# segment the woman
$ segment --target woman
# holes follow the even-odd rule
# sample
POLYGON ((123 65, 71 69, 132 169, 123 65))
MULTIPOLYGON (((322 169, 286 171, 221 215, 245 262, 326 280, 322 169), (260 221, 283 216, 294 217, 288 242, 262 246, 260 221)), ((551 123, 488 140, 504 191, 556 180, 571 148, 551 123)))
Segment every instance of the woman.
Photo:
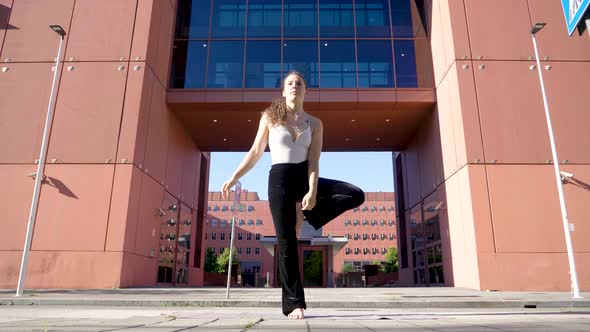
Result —
POLYGON ((230 179, 222 185, 222 196, 227 197, 230 190, 242 176, 248 172, 259 160, 268 144, 271 152, 272 167, 269 173, 268 193, 270 207, 279 247, 279 278, 282 285, 282 311, 290 319, 303 319, 306 306, 302 281, 300 275, 297 243, 304 217, 315 229, 319 229, 328 222, 346 211, 364 203, 364 192, 357 187, 341 181, 319 178, 319 160, 322 147, 323 129, 321 120, 303 111, 303 103, 306 91, 306 82, 300 73, 292 71, 282 80, 282 99, 275 101, 263 113, 253 145, 230 179))

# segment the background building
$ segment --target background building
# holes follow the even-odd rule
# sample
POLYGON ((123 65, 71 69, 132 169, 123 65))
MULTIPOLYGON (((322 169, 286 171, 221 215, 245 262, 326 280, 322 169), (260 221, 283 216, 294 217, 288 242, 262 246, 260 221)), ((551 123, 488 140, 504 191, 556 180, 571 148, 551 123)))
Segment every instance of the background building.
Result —
POLYGON ((548 24, 537 36, 561 168, 575 175, 564 184, 580 288, 590 290, 590 215, 586 206, 590 198, 590 158, 586 84, 590 71, 590 45, 587 36, 568 35, 560 0, 276 0, 0 0, 0 174, 1 190, 0 288, 16 287, 33 189, 31 174, 35 171, 54 70, 59 74, 55 112, 33 239, 26 285, 33 288, 102 288, 165 285, 201 286, 210 151, 246 151, 255 134, 260 111, 278 94, 277 79, 290 68, 302 71, 310 81, 305 110, 323 119, 325 151, 392 151, 401 285, 437 285, 500 290, 570 290, 569 269, 530 28, 536 21, 548 24), (60 66, 53 70, 59 39, 47 26, 59 23, 67 31, 60 66))
MULTIPOLYGON (((302 233, 301 246, 309 246, 309 249, 330 246, 320 241, 310 241, 312 237, 325 238, 340 237, 344 243, 332 249, 327 248, 325 257, 319 264, 332 274, 332 280, 325 282, 330 286, 334 284, 335 274, 341 273, 344 262, 351 264, 356 271, 362 271, 363 265, 385 261, 385 255, 390 247, 397 247, 394 193, 367 192, 364 205, 344 213, 316 233, 311 226, 306 225, 302 233), (327 253, 334 253, 333 257, 328 257, 327 253)), ((267 200, 259 200, 258 193, 243 191, 240 197, 241 203, 245 205, 245 210, 239 212, 236 216, 235 240, 234 245, 241 269, 244 284, 254 285, 254 274, 258 273, 264 279, 269 272, 271 281, 275 281, 276 271, 274 250, 265 247, 264 239, 276 236, 269 206, 267 200)), ((207 218, 204 230, 205 234, 204 249, 210 248, 219 256, 225 248, 229 248, 229 241, 231 234, 231 221, 233 214, 233 204, 235 192, 231 192, 228 198, 223 199, 220 192, 210 192, 207 218)))

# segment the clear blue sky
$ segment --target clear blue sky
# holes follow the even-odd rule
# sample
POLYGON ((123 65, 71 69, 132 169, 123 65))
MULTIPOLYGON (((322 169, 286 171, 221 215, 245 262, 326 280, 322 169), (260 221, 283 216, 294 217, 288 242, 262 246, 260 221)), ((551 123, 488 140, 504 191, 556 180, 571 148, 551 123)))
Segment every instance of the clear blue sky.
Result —
MULTIPOLYGON (((320 162, 320 176, 345 181, 356 185, 366 192, 393 192, 392 152, 322 152, 320 162)), ((220 191, 221 185, 230 177, 245 155, 245 152, 213 152, 211 156, 211 167, 209 185, 209 191, 220 191)), ((256 165, 244 176, 240 180, 243 189, 258 192, 260 199, 267 200, 268 172, 271 166, 270 154, 266 152, 256 165)))

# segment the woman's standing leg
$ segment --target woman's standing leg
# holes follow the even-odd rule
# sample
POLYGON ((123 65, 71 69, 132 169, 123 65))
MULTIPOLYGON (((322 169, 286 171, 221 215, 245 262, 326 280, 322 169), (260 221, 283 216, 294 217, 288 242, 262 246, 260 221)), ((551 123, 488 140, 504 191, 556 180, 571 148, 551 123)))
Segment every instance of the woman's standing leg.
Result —
POLYGON ((282 285, 282 312, 287 315, 297 308, 306 308, 303 286, 299 270, 298 246, 296 234, 296 198, 287 191, 283 186, 273 185, 269 182, 269 202, 274 224, 279 247, 278 258, 279 278, 282 285))
POLYGON ((316 206, 311 210, 307 211, 303 211, 307 221, 317 230, 346 211, 359 206, 364 203, 365 197, 364 192, 358 187, 346 182, 323 178, 318 178, 318 187, 316 197, 316 206))

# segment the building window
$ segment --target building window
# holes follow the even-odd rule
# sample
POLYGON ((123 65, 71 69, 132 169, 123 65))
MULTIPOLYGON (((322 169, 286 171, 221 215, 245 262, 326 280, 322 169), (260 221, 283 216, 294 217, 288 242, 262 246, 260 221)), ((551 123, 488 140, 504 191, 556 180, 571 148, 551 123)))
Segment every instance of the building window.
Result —
POLYGON ((359 239, 359 235, 360 234, 356 233, 354 235, 354 240, 358 240, 359 239))
POLYGON ((225 248, 224 247, 220 247, 220 255, 224 252, 225 248))
POLYGON ((250 219, 248 219, 248 223, 247 224, 251 226, 252 225, 254 225, 254 220, 250 219))
POLYGON ((389 0, 355 0, 355 7, 357 38, 391 38, 390 24, 389 5, 389 0))
POLYGON ((359 248, 355 248, 354 253, 355 255, 359 255, 360 251, 360 249, 359 248))
POLYGON ((388 248, 382 248, 381 252, 382 254, 386 254, 388 250, 386 249, 388 248))
POLYGON ((359 222, 356 218, 353 223, 354 226, 356 226, 360 223, 359 222))
POLYGON ((215 205, 213 209, 214 212, 220 211, 218 210, 220 209, 218 205, 215 205))
POLYGON ((246 7, 244 1, 236 0, 217 0, 212 2, 213 6, 212 12, 211 33, 211 38, 244 38, 245 32, 245 21, 246 7))
POLYGON ((212 240, 216 240, 216 233, 211 233, 211 238, 212 240))
POLYGON ((353 207, 353 212, 358 212, 359 210, 358 206, 357 208, 356 206, 354 209, 353 207))
POLYGON ((248 212, 250 212, 254 211, 254 206, 252 205, 248 205, 247 210, 248 208, 248 212))
POLYGON ((252 235, 251 237, 252 233, 247 233, 247 240, 251 240, 252 239, 252 235))
POLYGON ((397 237, 392 233, 390 233, 389 236, 389 240, 393 240, 397 237))
POLYGON ((227 220, 226 219, 222 219, 221 222, 221 227, 225 227, 227 224, 227 220))
POLYGON ((318 57, 318 44, 317 40, 283 40, 283 63, 282 72, 284 73, 293 70, 299 71, 305 76, 310 88, 316 88, 319 86, 318 77, 319 64, 318 57))
POLYGON ((376 240, 377 238, 377 234, 373 233, 372 232, 371 238, 372 240, 376 240))
POLYGON ((238 225, 242 226, 243 224, 244 226, 244 222, 245 223, 243 219, 239 219, 238 225))
POLYGON ((395 63, 397 70, 396 74, 397 88, 413 88, 418 87, 417 73, 416 68, 416 58, 415 53, 414 40, 394 40, 395 59, 395 63))
POLYGON ((239 233, 238 234, 238 240, 242 240, 243 239, 242 236, 243 236, 241 232, 239 233))
POLYGON ((256 219, 256 225, 262 225, 263 223, 261 219, 256 219))
POLYGON ((220 233, 220 240, 223 240, 221 241, 225 240, 225 233, 220 233))
POLYGON ((243 248, 239 247, 237 249, 237 254, 240 255, 242 254, 242 249, 243 248))
POLYGON ((380 221, 380 226, 385 226, 385 221, 386 220, 382 219, 380 221))
POLYGON ((385 207, 381 205, 380 207, 379 205, 379 210, 380 212, 384 212, 385 211, 385 207))
POLYGON ((261 234, 260 233, 256 233, 255 235, 255 239, 258 240, 260 240, 261 236, 261 234))
POLYGON ((362 206, 361 210, 363 211, 361 212, 366 212, 368 210, 366 206, 362 206))
POLYGON ((257 247, 255 249, 255 255, 260 255, 260 249, 261 248, 257 247))
POLYGON ((394 211, 394 207, 393 206, 389 206, 388 209, 389 212, 393 212, 394 211))
POLYGON ((356 77, 355 48, 354 40, 322 40, 320 43, 320 88, 357 88, 356 77))
POLYGON ((349 219, 345 219, 344 222, 344 226, 349 226, 350 224, 350 220, 349 219))
POLYGON ((385 240, 387 237, 385 233, 381 233, 380 235, 380 239, 383 240, 385 240))
POLYGON ((369 222, 365 219, 363 219, 362 224, 364 226, 366 226, 368 223, 369 222))
POLYGON ((223 205, 221 208, 222 213, 223 212, 228 211, 228 209, 227 205, 223 205))
POLYGON ((210 205, 208 207, 208 211, 211 211, 212 209, 210 205))
POLYGON ((375 219, 372 219, 371 222, 371 226, 376 226, 377 222, 375 219))
POLYGON ((388 221, 389 226, 391 226, 395 225, 395 223, 393 219, 389 219, 389 223, 388 221))
POLYGON ((345 255, 350 255, 351 253, 351 249, 350 248, 346 248, 345 251, 345 255))
POLYGON ((376 207, 372 205, 371 204, 370 210, 371 212, 375 212, 376 211, 376 207))
POLYGON ((317 38, 318 32, 318 0, 284 0, 283 17, 283 38, 317 38))
POLYGON ((369 249, 367 248, 363 248, 363 255, 368 255, 369 251, 369 249))
POLYGON ((363 237, 362 235, 363 240, 368 240, 368 234, 367 233, 363 233, 363 237))
POLYGON ((211 224, 213 227, 217 227, 218 223, 218 220, 214 218, 213 217, 211 224))
POLYGON ((374 255, 378 254, 378 249, 376 248, 372 248, 371 253, 374 255))
POLYGON ((249 248, 246 248, 246 255, 250 255, 251 253, 251 248, 247 247, 249 248))
POLYGON ((248 38, 281 38, 282 6, 282 0, 248 0, 248 7, 247 30, 248 38))
POLYGON ((215 254, 215 248, 213 247, 208 248, 215 254))
POLYGON ((210 50, 207 88, 242 88, 242 80, 244 56, 244 41, 223 41, 215 40, 210 42, 210 50))

